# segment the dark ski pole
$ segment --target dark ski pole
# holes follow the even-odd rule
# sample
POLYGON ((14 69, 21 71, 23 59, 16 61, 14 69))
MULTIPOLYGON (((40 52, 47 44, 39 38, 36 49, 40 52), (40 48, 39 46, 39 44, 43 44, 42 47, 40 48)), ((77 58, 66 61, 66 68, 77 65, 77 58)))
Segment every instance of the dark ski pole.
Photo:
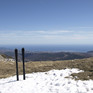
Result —
POLYGON ((24 57, 24 53, 25 51, 23 47, 22 49, 22 55, 23 67, 23 80, 25 80, 25 68, 24 57))
POLYGON ((18 69, 18 51, 19 50, 15 49, 15 54, 16 66, 16 70, 17 82, 19 80, 18 69))

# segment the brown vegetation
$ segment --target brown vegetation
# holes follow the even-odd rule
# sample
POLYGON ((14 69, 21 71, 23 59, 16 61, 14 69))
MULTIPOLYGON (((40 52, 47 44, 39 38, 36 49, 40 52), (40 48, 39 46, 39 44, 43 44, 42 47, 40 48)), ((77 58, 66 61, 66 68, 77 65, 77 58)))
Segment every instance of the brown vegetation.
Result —
MULTIPOLYGON (((76 75, 78 77, 77 79, 87 80, 89 79, 93 79, 93 58, 87 58, 85 59, 70 60, 60 61, 42 61, 28 62, 25 63, 26 67, 26 73, 39 72, 43 72, 48 71, 52 69, 57 69, 61 70, 59 69, 72 68, 80 68, 78 69, 83 70, 85 71, 77 74, 76 73, 72 74, 72 75, 74 79, 76 75)), ((16 75, 15 62, 0 62, 0 78, 3 78, 8 77, 14 75, 16 75)), ((23 69, 22 68, 22 62, 19 62, 19 74, 22 74, 23 69)))

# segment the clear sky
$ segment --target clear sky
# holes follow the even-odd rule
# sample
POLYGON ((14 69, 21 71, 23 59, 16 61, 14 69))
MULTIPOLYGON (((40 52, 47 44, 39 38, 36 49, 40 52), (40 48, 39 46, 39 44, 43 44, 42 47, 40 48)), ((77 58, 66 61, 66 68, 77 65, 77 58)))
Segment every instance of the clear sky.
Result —
POLYGON ((9 44, 93 44, 93 0, 0 0, 0 45, 9 44))

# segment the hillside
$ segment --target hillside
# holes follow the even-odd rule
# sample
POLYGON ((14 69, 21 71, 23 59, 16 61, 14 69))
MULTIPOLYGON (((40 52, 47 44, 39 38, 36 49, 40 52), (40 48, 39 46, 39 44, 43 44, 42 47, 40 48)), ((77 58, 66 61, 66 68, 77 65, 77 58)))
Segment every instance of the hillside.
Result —
POLYGON ((24 60, 29 61, 53 61, 62 60, 66 60, 79 59, 92 57, 92 54, 88 53, 84 53, 74 52, 40 52, 38 53, 26 53, 25 56, 26 59, 24 60))
MULTIPOLYGON (((64 60, 68 60, 79 59, 93 57, 93 51, 92 53, 88 52, 87 53, 75 52, 33 52, 29 51, 27 52, 26 50, 25 55, 25 61, 28 61, 26 62, 31 61, 51 61, 64 60)), ((5 51, 7 50, 3 51, 4 52, 0 51, 1 56, 2 55, 4 54, 5 55, 12 56, 10 57, 15 58, 15 54, 14 51, 5 51)), ((21 53, 19 50, 18 57, 19 61, 21 61, 21 53)))
POLYGON ((15 60, 11 57, 7 55, 3 54, 1 54, 0 57, 0 61, 6 62, 11 61, 9 62, 14 62, 15 60))
MULTIPOLYGON (((83 70, 85 71, 78 74, 72 74, 73 78, 77 79, 87 80, 89 79, 93 79, 93 58, 86 58, 84 59, 71 60, 59 61, 41 61, 31 62, 27 62, 25 63, 26 67, 26 73, 39 72, 43 72, 48 71, 54 69, 60 69, 58 70, 69 68, 80 68, 78 69, 83 70), (77 75, 77 78, 76 77, 77 75)), ((0 78, 8 77, 16 74, 15 66, 15 62, 0 62, 0 78)), ((19 62, 19 71, 21 75, 22 73, 22 64, 23 63, 19 62)))

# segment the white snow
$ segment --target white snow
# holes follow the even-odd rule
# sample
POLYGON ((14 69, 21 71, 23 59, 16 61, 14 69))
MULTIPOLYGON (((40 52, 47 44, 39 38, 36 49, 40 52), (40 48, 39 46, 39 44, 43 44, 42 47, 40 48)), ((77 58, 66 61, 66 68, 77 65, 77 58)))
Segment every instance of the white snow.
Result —
POLYGON ((26 80, 23 80, 23 77, 24 76, 20 75, 20 80, 18 81, 16 81, 16 76, 11 77, 3 79, 0 79, 0 93, 93 93, 93 80, 81 81, 82 80, 75 81, 74 79, 68 78, 64 78, 66 77, 73 73, 83 72, 81 70, 75 69, 66 69, 64 70, 53 70, 46 72, 41 72, 29 74, 26 74, 26 80))

